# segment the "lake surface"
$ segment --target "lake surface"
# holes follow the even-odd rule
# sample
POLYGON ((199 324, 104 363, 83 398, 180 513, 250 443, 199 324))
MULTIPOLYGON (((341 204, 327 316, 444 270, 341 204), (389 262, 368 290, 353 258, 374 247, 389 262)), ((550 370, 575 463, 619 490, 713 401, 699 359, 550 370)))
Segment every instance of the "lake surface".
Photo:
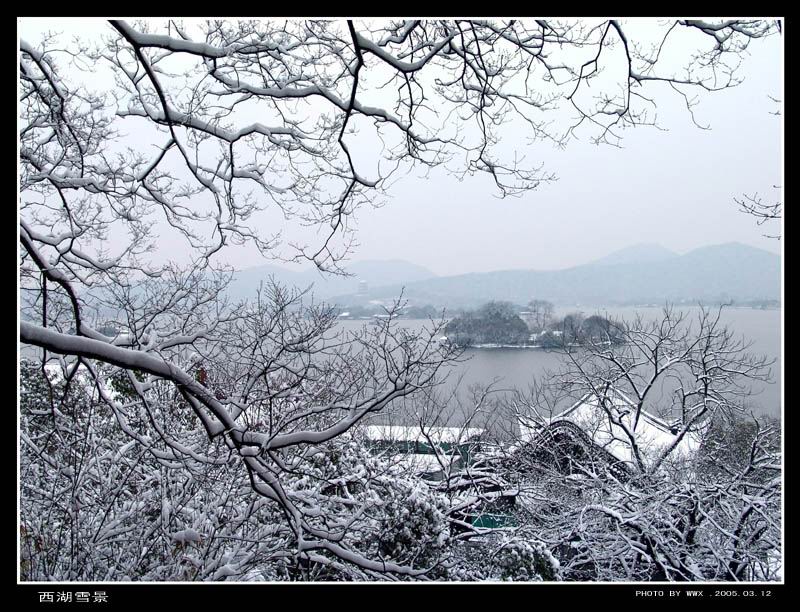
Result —
MULTIPOLYGON (((526 390, 535 378, 542 378, 546 373, 560 369, 562 357, 557 353, 539 349, 501 348, 467 349, 465 356, 469 359, 451 368, 449 380, 440 391, 445 394, 458 384, 456 395, 449 401, 454 409, 460 402, 462 411, 467 410, 470 403, 469 386, 482 386, 494 382, 494 399, 510 398, 513 389, 526 390)), ((722 311, 721 321, 734 332, 735 336, 751 343, 749 352, 775 360, 770 368, 772 383, 749 382, 751 394, 747 401, 754 414, 781 418, 781 309, 761 310, 745 308, 727 308, 722 311)), ((556 317, 562 317, 570 312, 582 311, 585 315, 600 314, 610 318, 630 320, 639 313, 645 320, 659 320, 663 309, 654 307, 617 307, 613 308, 556 308, 556 317)), ((404 320, 398 323, 417 330, 430 327, 430 320, 404 320)), ((369 321, 343 321, 339 324, 345 329, 357 329, 369 321)), ((679 308, 695 321, 700 308, 679 308)), ((460 418, 451 417, 447 424, 455 425, 460 418)), ((413 409, 407 400, 404 410, 413 409)))
MULTIPOLYGON (((513 389, 526 390, 535 378, 542 379, 547 372, 559 369, 562 357, 557 353, 539 349, 497 348, 493 349, 470 349, 465 352, 466 361, 451 367, 447 381, 440 389, 441 394, 455 393, 449 401, 452 412, 443 424, 459 424, 471 404, 470 387, 494 384, 495 391, 490 398, 497 400, 511 397, 513 389)), ((750 382, 751 394, 748 398, 751 410, 756 414, 781 418, 781 310, 760 310, 744 308, 725 308, 721 319, 736 335, 752 343, 749 351, 776 360, 770 368, 773 382, 769 383, 750 382)), ((607 317, 631 320, 638 312, 644 319, 659 320, 662 312, 660 308, 640 307, 622 308, 556 308, 556 317, 581 310, 585 315, 600 314, 607 317)), ((431 327, 429 320, 400 320, 399 324, 418 330, 431 327)), ((339 322, 341 329, 354 331, 372 322, 361 320, 339 322)), ((41 355, 40 349, 21 345, 22 356, 36 358, 41 355)), ((413 412, 416 407, 413 398, 395 409, 402 412, 413 412)), ((699 308, 681 308, 690 317, 696 318, 699 308)), ((396 415, 386 415, 393 421, 396 415)))

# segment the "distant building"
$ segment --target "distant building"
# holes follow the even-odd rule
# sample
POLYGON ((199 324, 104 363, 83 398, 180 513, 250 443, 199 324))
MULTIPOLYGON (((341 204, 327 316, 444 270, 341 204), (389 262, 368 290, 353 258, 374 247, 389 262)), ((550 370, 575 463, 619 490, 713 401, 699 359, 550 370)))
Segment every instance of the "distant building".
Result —
POLYGON ((368 285, 366 281, 364 280, 359 280, 358 293, 359 296, 366 296, 368 292, 368 285))

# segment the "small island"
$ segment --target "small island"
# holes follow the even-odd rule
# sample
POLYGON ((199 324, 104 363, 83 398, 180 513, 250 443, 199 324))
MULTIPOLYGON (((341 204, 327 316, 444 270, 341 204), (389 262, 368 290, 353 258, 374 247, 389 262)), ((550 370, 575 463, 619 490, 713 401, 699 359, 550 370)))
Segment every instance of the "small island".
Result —
POLYGON ((598 315, 586 317, 581 313, 571 313, 560 319, 553 317, 553 304, 540 300, 532 300, 525 311, 508 302, 492 301, 473 311, 464 312, 452 319, 445 328, 445 340, 458 346, 473 348, 553 348, 591 344, 615 345, 624 343, 624 330, 620 324, 598 315))

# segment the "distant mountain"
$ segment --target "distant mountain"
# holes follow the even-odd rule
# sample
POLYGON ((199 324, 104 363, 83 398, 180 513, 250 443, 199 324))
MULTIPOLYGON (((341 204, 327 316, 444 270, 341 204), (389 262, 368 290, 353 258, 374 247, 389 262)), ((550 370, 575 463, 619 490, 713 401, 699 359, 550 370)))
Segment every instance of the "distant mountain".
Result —
POLYGON ((591 263, 598 265, 614 265, 636 263, 644 264, 663 261, 680 256, 678 254, 658 244, 637 244, 614 252, 591 263))
POLYGON ((358 280, 364 280, 370 285, 386 285, 412 282, 435 278, 435 274, 426 268, 403 260, 367 260, 369 261, 354 262, 346 267, 347 271, 355 275, 358 280))
POLYGON ((400 260, 369 260, 350 263, 344 269, 354 276, 342 276, 324 275, 314 268, 306 269, 293 269, 272 265, 264 265, 237 271, 228 290, 230 296, 236 298, 253 297, 260 283, 272 277, 279 283, 300 288, 305 288, 313 285, 313 292, 316 297, 325 299, 335 295, 358 292, 360 281, 365 281, 368 287, 394 285, 400 285, 435 278, 435 274, 422 266, 400 260))
POLYGON ((373 299, 390 299, 397 296, 404 285, 404 295, 414 303, 453 307, 472 307, 493 299, 523 304, 534 298, 544 299, 560 304, 606 305, 675 302, 709 302, 732 299, 737 301, 780 299, 780 257, 770 252, 738 243, 730 243, 696 249, 683 255, 671 254, 665 249, 650 246, 627 249, 592 263, 555 271, 511 270, 431 278, 418 281, 381 287, 371 283, 366 297, 356 297, 353 291, 334 298, 337 303, 350 305, 373 299), (648 254, 643 262, 633 256, 637 249, 648 254))

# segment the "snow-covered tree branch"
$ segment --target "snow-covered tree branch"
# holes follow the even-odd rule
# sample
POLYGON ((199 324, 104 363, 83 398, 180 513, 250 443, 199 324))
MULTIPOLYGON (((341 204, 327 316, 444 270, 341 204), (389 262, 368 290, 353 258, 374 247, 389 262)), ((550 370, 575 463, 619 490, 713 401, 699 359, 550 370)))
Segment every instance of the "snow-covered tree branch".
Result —
MULTIPOLYGON (((439 491, 397 474, 355 442, 357 426, 403 399, 427 403, 460 351, 440 341, 443 320, 418 333, 397 325, 399 301, 372 325, 353 335, 337 329, 335 311, 304 291, 268 284, 252 302, 234 302, 225 295, 233 271, 218 262, 225 247, 249 244, 270 260, 309 260, 323 273, 343 273, 340 263, 354 250, 355 215, 360 206, 379 204, 391 182, 412 171, 442 169, 460 178, 485 174, 502 197, 524 194, 556 176, 542 162, 497 146, 511 132, 564 146, 579 135, 617 146, 625 127, 652 125, 658 97, 678 95, 692 114, 695 92, 712 92, 738 84, 737 66, 749 45, 778 31, 775 22, 762 20, 674 21, 641 40, 621 21, 458 20, 110 21, 102 39, 63 42, 55 35, 20 43, 20 341, 43 352, 41 362, 22 367, 23 574, 30 579, 63 579, 390 578, 442 576, 454 563, 446 548, 455 503, 454 484, 469 481, 475 504, 491 501, 504 480, 488 493, 473 465, 458 472, 440 455, 448 476, 439 491), (661 60, 677 35, 692 41, 692 53, 675 63, 661 60), (166 234, 178 238, 188 265, 160 248, 166 234), (414 511, 423 515, 411 539, 396 518, 414 511)), ((608 384, 628 386, 638 418, 655 382, 681 368, 686 375, 676 393, 678 438, 692 434, 713 415, 732 408, 738 377, 758 377, 764 363, 731 358, 739 346, 707 315, 692 343, 667 317, 661 329, 626 330, 630 353, 595 348, 585 357, 574 357, 575 378, 604 405, 608 384)), ((649 518, 595 504, 584 511, 623 531, 625 545, 652 560, 669 578, 697 576, 675 551, 649 540, 649 518)), ((735 554, 726 558, 730 576, 751 570, 752 524, 763 513, 761 502, 739 507, 742 495, 723 507, 727 518, 738 512, 740 528, 718 532, 735 554)), ((556 576, 549 550, 510 539, 497 549, 497 563, 512 577, 507 558, 527 560, 522 576, 556 576)), ((668 462, 669 448, 648 464, 624 421, 618 421, 632 445, 639 471, 651 476, 668 462)), ((750 467, 765 470, 759 437, 750 467)), ((619 541, 596 553, 610 560, 619 541)))

